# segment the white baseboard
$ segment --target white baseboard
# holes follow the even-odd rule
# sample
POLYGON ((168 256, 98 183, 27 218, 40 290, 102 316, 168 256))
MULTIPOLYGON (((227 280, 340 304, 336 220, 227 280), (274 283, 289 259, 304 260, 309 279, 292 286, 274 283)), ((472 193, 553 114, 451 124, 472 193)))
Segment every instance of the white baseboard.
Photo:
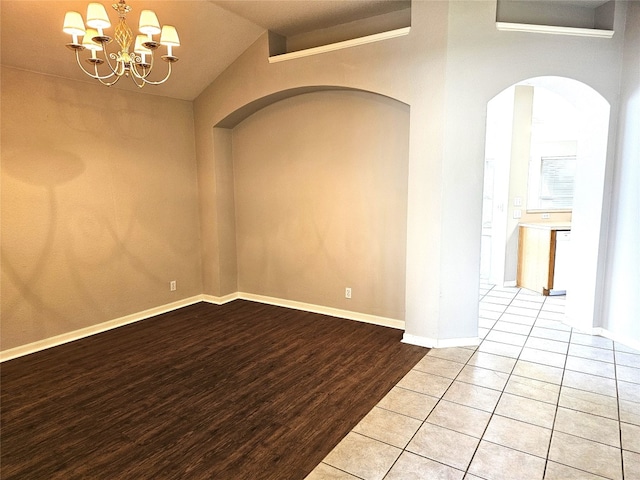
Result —
POLYGON ((266 296, 239 292, 238 298, 246 300, 299 310, 352 320, 388 327, 404 330, 405 324, 404 320, 399 320, 356 312, 300 302, 266 296))
POLYGON ((408 334, 405 331, 402 342, 405 343, 430 348, 445 348, 456 347, 475 346, 479 345, 480 341, 478 337, 443 339, 438 339, 408 334))
POLYGON ((404 321, 343 310, 270 297, 245 293, 237 292, 220 297, 202 294, 136 313, 38 341, 3 351, 0 351, 0 363, 6 361, 103 332, 203 301, 217 305, 222 305, 237 299, 242 299, 316 313, 400 329, 404 329, 404 321))
MULTIPOLYGON (((203 301, 217 305, 222 305, 237 299, 241 299, 321 314, 404 330, 405 321, 366 314, 272 297, 238 292, 219 297, 202 294, 94 325, 0 352, 0 363, 19 357, 103 332, 203 301)), ((438 339, 409 334, 405 332, 401 342, 429 348, 441 348, 471 346, 476 346, 480 343, 478 337, 446 339, 438 339)), ((574 325, 569 325, 587 333, 601 336, 640 351, 640 342, 613 333, 603 328, 595 328, 586 331, 574 325)))
POLYGON ((198 295, 181 300, 118 318, 98 324, 76 330, 38 341, 3 351, 0 351, 0 363, 15 358, 60 345, 139 321, 202 301, 202 295, 198 295))
POLYGON ((200 295, 203 302, 211 303, 217 305, 222 305, 230 302, 239 298, 240 298, 238 292, 230 294, 220 297, 204 294, 200 295))
POLYGON ((636 350, 640 351, 640 341, 636 341, 627 337, 616 334, 608 330, 601 327, 594 327, 592 333, 594 335, 599 335, 626 346, 636 350))
POLYGON ((640 351, 640 341, 635 340, 628 337, 610 331, 602 327, 588 327, 572 320, 571 318, 565 317, 562 323, 567 326, 572 328, 579 333, 584 333, 584 334, 601 336, 636 350, 640 351))
POLYGON ((503 286, 506 287, 516 287, 517 285, 516 281, 514 280, 512 281, 504 281, 503 286))

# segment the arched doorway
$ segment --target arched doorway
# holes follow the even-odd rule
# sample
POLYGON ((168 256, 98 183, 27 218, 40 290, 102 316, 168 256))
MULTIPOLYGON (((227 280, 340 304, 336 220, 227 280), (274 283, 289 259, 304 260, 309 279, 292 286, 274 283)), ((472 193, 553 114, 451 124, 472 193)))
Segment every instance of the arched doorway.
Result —
POLYGON ((602 270, 603 208, 610 107, 605 98, 584 83, 564 77, 536 77, 512 85, 494 97, 487 105, 487 133, 485 149, 485 190, 483 196, 483 227, 481 273, 484 281, 510 286, 514 285, 517 259, 517 228, 519 221, 538 222, 571 221, 571 247, 568 251, 566 323, 586 331, 600 325, 598 316, 603 274, 602 270), (554 172, 571 170, 567 167, 572 161, 575 168, 571 189, 572 202, 570 206, 559 201, 560 209, 548 203, 533 205, 535 197, 530 190, 541 185, 541 169, 544 165, 544 158, 554 172))

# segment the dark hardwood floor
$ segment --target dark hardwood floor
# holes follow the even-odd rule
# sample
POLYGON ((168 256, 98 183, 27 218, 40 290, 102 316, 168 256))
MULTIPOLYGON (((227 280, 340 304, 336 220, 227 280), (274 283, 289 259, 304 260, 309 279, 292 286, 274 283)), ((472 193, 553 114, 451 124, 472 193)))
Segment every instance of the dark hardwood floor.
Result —
POLYGON ((279 479, 303 479, 376 403, 417 363, 428 350, 400 343, 402 331, 283 308, 238 300, 222 306, 202 303, 1 364, 1 454, 0 475, 2 479, 279 479))

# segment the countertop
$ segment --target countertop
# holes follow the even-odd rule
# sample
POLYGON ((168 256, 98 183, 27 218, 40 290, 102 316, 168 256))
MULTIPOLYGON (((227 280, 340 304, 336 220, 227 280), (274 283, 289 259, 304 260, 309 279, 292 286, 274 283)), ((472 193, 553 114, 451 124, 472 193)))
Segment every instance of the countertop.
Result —
POLYGON ((571 222, 539 222, 541 223, 534 222, 529 223, 520 223, 519 226, 549 230, 571 230, 571 222))

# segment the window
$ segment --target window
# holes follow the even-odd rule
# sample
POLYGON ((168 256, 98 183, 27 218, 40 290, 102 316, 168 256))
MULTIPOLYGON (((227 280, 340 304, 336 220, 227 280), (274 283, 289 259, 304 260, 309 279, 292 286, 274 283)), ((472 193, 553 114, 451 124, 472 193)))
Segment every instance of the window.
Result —
POLYGON ((536 87, 533 95, 530 137, 526 210, 533 212, 546 212, 571 211, 573 206, 574 180, 577 164, 579 132, 583 121, 574 105, 559 95, 544 88, 536 87))
POLYGON ((540 179, 538 193, 538 208, 548 210, 567 209, 571 209, 573 205, 574 179, 576 168, 576 155, 571 156, 551 157, 542 157, 540 160, 540 179))

